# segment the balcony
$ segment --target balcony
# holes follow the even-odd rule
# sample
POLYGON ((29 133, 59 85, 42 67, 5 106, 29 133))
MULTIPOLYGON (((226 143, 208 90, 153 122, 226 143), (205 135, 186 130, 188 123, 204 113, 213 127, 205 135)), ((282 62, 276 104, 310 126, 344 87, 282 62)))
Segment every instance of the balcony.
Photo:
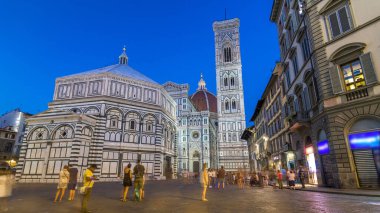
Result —
POLYGON ((291 116, 289 120, 290 131, 293 132, 299 131, 299 130, 303 128, 307 128, 310 127, 310 120, 309 113, 307 112, 297 112, 291 116))
POLYGON ((366 97, 369 97, 367 88, 361 88, 363 89, 359 89, 349 92, 346 93, 346 97, 347 101, 351 101, 359 99, 366 97))

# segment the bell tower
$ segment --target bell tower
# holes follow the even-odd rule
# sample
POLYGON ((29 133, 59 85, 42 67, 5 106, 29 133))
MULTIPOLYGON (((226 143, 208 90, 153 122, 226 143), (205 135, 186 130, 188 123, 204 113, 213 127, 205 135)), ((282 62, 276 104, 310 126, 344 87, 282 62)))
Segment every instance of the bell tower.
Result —
POLYGON ((213 22, 213 28, 215 39, 216 80, 217 84, 218 119, 218 125, 219 165, 224 167, 229 171, 235 171, 239 169, 249 169, 248 160, 248 147, 246 142, 240 139, 241 135, 246 127, 244 101, 240 44, 240 32, 239 34, 240 20, 237 18, 213 22))

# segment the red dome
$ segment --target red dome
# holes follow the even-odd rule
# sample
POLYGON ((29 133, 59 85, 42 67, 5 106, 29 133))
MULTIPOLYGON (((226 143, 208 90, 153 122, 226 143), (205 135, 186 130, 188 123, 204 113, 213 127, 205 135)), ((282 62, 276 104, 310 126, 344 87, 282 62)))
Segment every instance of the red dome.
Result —
POLYGON ((206 90, 198 90, 197 92, 192 95, 190 99, 197 111, 208 111, 217 113, 217 98, 211 93, 206 90))

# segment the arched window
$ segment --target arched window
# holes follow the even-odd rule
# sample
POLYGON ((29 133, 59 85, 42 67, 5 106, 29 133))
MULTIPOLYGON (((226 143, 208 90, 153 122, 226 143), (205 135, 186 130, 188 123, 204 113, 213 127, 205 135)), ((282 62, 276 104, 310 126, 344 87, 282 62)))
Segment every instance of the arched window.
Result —
POLYGON ((230 110, 230 106, 229 101, 226 101, 225 104, 225 110, 230 110))
POLYGON ((235 86, 235 78, 233 77, 231 77, 230 82, 230 84, 232 87, 235 86))
POLYGON ((225 47, 224 50, 224 62, 231 62, 232 60, 231 47, 225 47))
POLYGON ((232 102, 232 109, 235 110, 236 108, 236 101, 234 99, 232 102))
POLYGON ((224 86, 227 87, 228 85, 228 78, 226 76, 224 79, 224 86))

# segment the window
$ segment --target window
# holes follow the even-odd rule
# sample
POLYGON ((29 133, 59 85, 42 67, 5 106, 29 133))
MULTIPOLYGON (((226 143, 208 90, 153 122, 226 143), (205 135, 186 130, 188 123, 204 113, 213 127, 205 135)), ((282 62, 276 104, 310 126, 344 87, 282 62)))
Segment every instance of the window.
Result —
POLYGON ((235 82, 235 78, 233 76, 230 80, 230 84, 232 87, 236 84, 234 84, 235 82))
POLYGON ((207 125, 208 121, 206 117, 204 120, 203 118, 203 124, 206 125, 207 125))
POLYGON ((361 64, 359 60, 356 60, 352 62, 341 66, 341 70, 343 71, 344 81, 346 89, 346 91, 348 91, 356 89, 360 87, 366 86, 366 82, 365 81, 361 64))
POLYGON ((303 38, 302 37, 301 45, 304 58, 305 61, 308 60, 311 54, 311 53, 308 37, 305 31, 305 34, 303 38))
POLYGON ((152 123, 147 123, 147 130, 148 132, 152 132, 153 128, 153 127, 152 123))
POLYGON ((231 47, 225 47, 224 50, 224 62, 231 62, 232 60, 231 47))
POLYGON ((135 125, 135 121, 133 120, 131 120, 129 124, 130 124, 130 130, 135 130, 136 126, 135 125))
POLYGON ((347 6, 345 6, 341 8, 328 15, 328 19, 329 21, 331 34, 332 38, 334 38, 348 31, 352 28, 351 24, 349 11, 347 6))
POLYGON ((224 78, 224 86, 227 87, 228 85, 228 78, 224 78))
POLYGON ((225 109, 228 110, 229 110, 230 106, 228 101, 226 101, 225 104, 225 109))
POLYGON ((235 110, 236 108, 236 101, 233 100, 232 103, 232 109, 235 110))
POLYGON ((298 62, 297 57, 295 52, 294 55, 291 60, 292 60, 293 67, 295 75, 296 77, 299 71, 298 62))
POLYGON ((285 70, 285 76, 286 74, 285 79, 286 77, 287 88, 289 89, 291 85, 290 72, 288 68, 285 70))

